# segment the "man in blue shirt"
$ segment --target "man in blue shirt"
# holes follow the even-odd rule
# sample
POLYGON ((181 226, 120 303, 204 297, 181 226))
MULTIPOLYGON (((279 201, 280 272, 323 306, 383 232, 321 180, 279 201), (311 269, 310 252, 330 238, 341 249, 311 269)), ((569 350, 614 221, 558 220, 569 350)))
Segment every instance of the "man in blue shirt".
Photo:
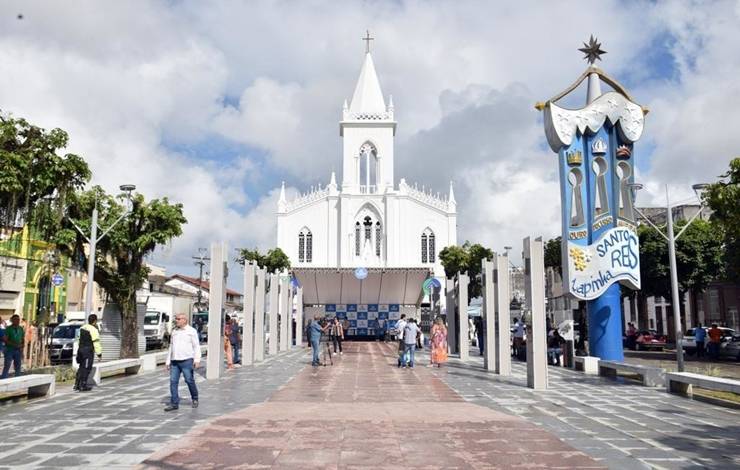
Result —
POLYGON ((705 355, 705 349, 706 331, 700 322, 694 332, 696 348, 696 354, 697 358, 703 358, 705 355))
POLYGON ((313 351, 312 366, 316 367, 320 364, 319 357, 319 346, 321 336, 323 332, 325 332, 328 327, 328 324, 326 327, 322 327, 319 322, 321 316, 317 314, 311 322, 308 329, 309 333, 309 340, 313 351))

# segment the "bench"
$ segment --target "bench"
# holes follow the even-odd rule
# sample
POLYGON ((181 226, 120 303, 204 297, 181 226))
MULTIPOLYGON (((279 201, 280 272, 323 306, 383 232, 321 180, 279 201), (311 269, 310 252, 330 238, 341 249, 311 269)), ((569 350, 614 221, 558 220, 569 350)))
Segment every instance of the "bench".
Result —
POLYGON ((127 359, 122 359, 111 361, 95 363, 93 364, 92 373, 92 380, 95 385, 100 385, 102 373, 118 371, 123 370, 126 375, 137 374, 141 366, 142 361, 138 358, 129 358, 127 359))
POLYGON ((710 390, 730 392, 740 394, 740 381, 726 378, 713 377, 700 374, 685 372, 670 372, 665 375, 666 390, 670 393, 677 393, 692 396, 693 392, 692 387, 694 385, 701 388, 710 390))
POLYGON ((574 369, 577 371, 581 371, 589 375, 597 375, 599 371, 598 368, 599 358, 590 356, 574 356, 574 369))
POLYGON ((643 385, 650 387, 661 387, 665 385, 665 370, 658 367, 652 367, 615 361, 598 360, 599 376, 616 377, 618 372, 623 372, 638 375, 641 379, 643 385))
POLYGON ((0 394, 26 390, 29 397, 33 397, 44 396, 49 397, 55 395, 55 376, 52 374, 31 374, 18 377, 7 378, 0 380, 0 394))

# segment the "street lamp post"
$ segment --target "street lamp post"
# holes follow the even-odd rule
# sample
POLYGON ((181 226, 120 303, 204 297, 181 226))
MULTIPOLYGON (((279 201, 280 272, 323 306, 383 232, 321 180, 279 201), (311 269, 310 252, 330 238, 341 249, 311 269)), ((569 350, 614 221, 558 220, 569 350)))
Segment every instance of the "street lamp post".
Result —
MULTIPOLYGON (((681 322, 680 302, 678 284, 675 242, 695 219, 700 216, 703 210, 703 202, 701 199, 701 192, 707 188, 709 184, 695 184, 692 187, 700 201, 700 209, 687 223, 677 235, 674 236, 672 208, 670 202, 668 190, 668 185, 666 185, 667 235, 658 227, 636 207, 634 207, 635 211, 664 237, 668 243, 671 284, 672 304, 674 316, 677 367, 679 373, 684 371, 684 359, 682 341, 683 336, 681 322)), ((635 191, 642 189, 643 185, 638 183, 634 183, 629 185, 632 190, 635 191)))
POLYGON ((98 237, 97 233, 98 225, 98 212, 96 203, 93 209, 91 221, 91 232, 89 238, 85 235, 81 228, 72 222, 74 226, 83 237, 87 240, 89 247, 88 263, 86 292, 85 299, 85 314, 86 322, 91 312, 93 294, 93 283, 94 277, 96 245, 111 229, 131 212, 130 202, 131 200, 131 192, 135 190, 136 185, 121 185, 120 190, 126 193, 127 203, 126 211, 98 237))

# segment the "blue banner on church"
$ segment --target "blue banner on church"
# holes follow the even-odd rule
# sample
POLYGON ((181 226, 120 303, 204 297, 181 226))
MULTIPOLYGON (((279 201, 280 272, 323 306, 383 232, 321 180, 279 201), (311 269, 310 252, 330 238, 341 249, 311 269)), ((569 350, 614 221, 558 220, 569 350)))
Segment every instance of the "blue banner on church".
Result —
POLYGON ((325 304, 325 312, 330 316, 335 316, 341 320, 346 320, 346 328, 345 335, 349 337, 372 336, 377 336, 383 334, 388 330, 394 327, 397 321, 400 317, 400 304, 394 304, 325 304))

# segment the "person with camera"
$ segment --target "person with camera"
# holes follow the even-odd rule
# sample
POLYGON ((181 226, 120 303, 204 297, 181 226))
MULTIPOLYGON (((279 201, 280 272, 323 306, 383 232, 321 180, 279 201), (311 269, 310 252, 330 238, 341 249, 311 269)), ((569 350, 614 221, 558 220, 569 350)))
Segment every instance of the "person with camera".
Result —
POLYGON ((309 340, 311 345, 313 354, 312 359, 312 366, 317 367, 320 365, 319 354, 321 335, 327 331, 330 325, 327 324, 323 326, 318 322, 321 320, 321 315, 316 314, 310 324, 309 323, 308 332, 309 340))
POLYGON ((344 337, 344 330, 342 324, 336 316, 334 319, 330 320, 330 324, 329 333, 332 340, 333 346, 333 354, 336 355, 338 350, 340 355, 343 355, 342 344, 344 337))

